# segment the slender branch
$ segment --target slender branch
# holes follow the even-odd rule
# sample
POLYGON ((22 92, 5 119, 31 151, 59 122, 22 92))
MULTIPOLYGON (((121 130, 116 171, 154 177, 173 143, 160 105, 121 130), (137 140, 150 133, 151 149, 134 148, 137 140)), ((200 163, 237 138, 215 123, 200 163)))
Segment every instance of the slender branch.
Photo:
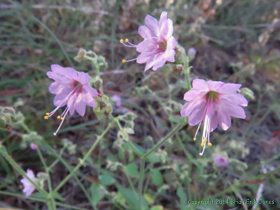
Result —
POLYGON ((56 192, 69 180, 81 166, 85 164, 86 161, 94 149, 97 145, 102 139, 104 136, 109 130, 112 126, 112 124, 111 122, 108 126, 103 132, 100 136, 98 136, 97 140, 95 142, 91 147, 84 157, 84 158, 80 160, 79 164, 72 170, 68 176, 64 178, 64 180, 52 191, 55 192, 56 192))
POLYGON ((150 150, 145 154, 142 157, 142 159, 146 159, 149 155, 155 151, 160 147, 171 137, 176 134, 176 132, 180 130, 184 125, 185 124, 178 124, 173 130, 162 139, 150 150))

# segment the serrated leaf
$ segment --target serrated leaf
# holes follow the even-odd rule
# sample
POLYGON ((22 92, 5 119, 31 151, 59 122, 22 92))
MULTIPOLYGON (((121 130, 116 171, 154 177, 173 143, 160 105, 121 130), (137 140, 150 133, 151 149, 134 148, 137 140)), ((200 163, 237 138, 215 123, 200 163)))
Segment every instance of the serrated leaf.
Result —
POLYGON ((152 178, 153 184, 154 184, 158 186, 163 184, 163 178, 161 172, 158 170, 153 170, 152 173, 152 178))

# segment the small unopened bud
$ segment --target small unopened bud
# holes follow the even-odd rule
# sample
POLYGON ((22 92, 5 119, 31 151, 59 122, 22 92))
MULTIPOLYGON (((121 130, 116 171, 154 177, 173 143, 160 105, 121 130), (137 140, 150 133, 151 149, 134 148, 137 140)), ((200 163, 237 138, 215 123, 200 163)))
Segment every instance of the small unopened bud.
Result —
POLYGON ((183 70, 183 65, 179 64, 178 64, 173 67, 173 71, 178 72, 182 72, 183 70))
POLYGON ((186 55, 184 47, 183 47, 178 44, 176 46, 175 62, 175 63, 180 64, 185 63, 185 55, 186 55))
POLYGON ((105 108, 107 106, 106 103, 101 101, 100 103, 100 107, 103 108, 105 108))
POLYGON ((95 82, 95 87, 98 91, 101 87, 102 85, 102 82, 98 80, 98 81, 95 82))
POLYGON ((104 114, 107 118, 108 117, 110 113, 109 111, 105 111, 104 114))
POLYGON ((188 55, 191 59, 195 58, 196 54, 196 49, 192 47, 192 48, 189 49, 187 55, 188 53, 188 55))
POLYGON ((243 94, 245 98, 249 100, 253 100, 254 98, 254 93, 251 89, 247 88, 241 88, 240 94, 241 92, 242 96, 243 94))
POLYGON ((86 52, 82 47, 78 52, 76 57, 73 59, 76 60, 77 62, 81 62, 84 58, 86 54, 86 52))

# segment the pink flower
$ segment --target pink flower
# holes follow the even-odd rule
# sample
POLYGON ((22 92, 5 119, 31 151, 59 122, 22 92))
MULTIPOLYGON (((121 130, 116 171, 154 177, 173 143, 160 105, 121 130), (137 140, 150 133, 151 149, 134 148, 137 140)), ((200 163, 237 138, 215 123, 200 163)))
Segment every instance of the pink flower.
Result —
POLYGON ((123 62, 127 62, 135 60, 141 64, 146 63, 145 72, 152 67, 154 71, 163 66, 167 62, 175 62, 175 49, 177 42, 173 36, 172 37, 173 31, 173 21, 167 18, 167 11, 162 11, 159 22, 158 20, 148 14, 145 18, 146 27, 145 25, 139 26, 138 32, 144 40, 137 45, 130 43, 128 39, 125 39, 125 44, 122 38, 121 43, 128 47, 135 47, 140 54, 136 59, 132 59, 127 61, 123 59, 123 62))
POLYGON ((32 150, 36 150, 37 149, 37 145, 33 143, 31 143, 30 147, 32 150))
POLYGON ((113 101, 116 102, 116 106, 119 107, 121 106, 121 97, 117 95, 113 95, 112 98, 113 101))
POLYGON ((55 136, 60 128, 68 112, 73 115, 76 110, 80 116, 84 116, 86 107, 86 105, 93 107, 97 106, 94 100, 94 97, 98 96, 98 92, 93 88, 89 85, 90 78, 88 74, 83 72, 78 72, 71 68, 65 68, 55 64, 51 65, 52 71, 47 72, 47 76, 55 81, 50 85, 49 90, 51 93, 56 95, 53 102, 56 107, 52 112, 46 114, 45 119, 47 119, 53 115, 60 107, 67 106, 63 113, 59 116, 57 118, 62 120, 57 130, 54 134, 55 136))
POLYGON ((229 163, 227 159, 225 157, 221 156, 216 156, 214 159, 215 163, 220 167, 227 167, 229 163))
MULTIPOLYGON (((30 183, 28 179, 24 177, 23 178, 20 182, 24 185, 23 192, 24 194, 25 192, 25 196, 29 196, 33 193, 36 188, 34 187, 32 183, 30 183)), ((26 175, 33 181, 35 181, 35 176, 32 170, 28 169, 27 170, 26 175)))
POLYGON ((200 79, 195 79, 193 82, 193 89, 184 94, 184 100, 189 101, 181 108, 181 116, 185 117, 189 116, 188 120, 190 125, 193 126, 199 123, 197 131, 195 135, 194 140, 196 140, 197 134, 203 120, 204 125, 201 146, 203 146, 203 151, 199 155, 203 155, 205 148, 206 143, 208 140, 208 146, 212 145, 210 141, 210 132, 216 129, 219 124, 223 130, 227 130, 231 125, 231 117, 239 118, 244 119, 246 116, 244 111, 241 106, 247 106, 248 103, 244 96, 236 92, 241 86, 240 84, 227 83, 212 81, 207 81, 200 79))

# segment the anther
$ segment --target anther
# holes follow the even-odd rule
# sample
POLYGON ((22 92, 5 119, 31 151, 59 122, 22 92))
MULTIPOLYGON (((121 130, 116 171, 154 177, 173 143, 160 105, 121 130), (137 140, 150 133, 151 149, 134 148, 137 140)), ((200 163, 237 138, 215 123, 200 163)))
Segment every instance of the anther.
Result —
POLYGON ((122 63, 125 63, 127 61, 124 59, 123 58, 122 63))
POLYGON ((57 116, 57 119, 60 119, 61 117, 62 116, 57 116))
POLYGON ((61 117, 59 118, 62 120, 65 118, 61 117))
POLYGON ((48 116, 45 116, 44 119, 48 119, 48 116))
POLYGON ((123 43, 125 41, 122 39, 120 39, 120 43, 123 43))
POLYGON ((126 42, 128 42, 130 40, 126 38, 125 41, 126 42))
POLYGON ((212 146, 212 143, 208 143, 208 146, 212 146))
POLYGON ((196 138, 193 138, 194 141, 196 141, 196 138))
POLYGON ((202 148, 205 144, 205 142, 202 142, 201 144, 202 148))
POLYGON ((103 96, 102 93, 99 93, 98 96, 101 97, 103 96))
POLYGON ((46 113, 46 114, 48 117, 50 113, 46 113))

